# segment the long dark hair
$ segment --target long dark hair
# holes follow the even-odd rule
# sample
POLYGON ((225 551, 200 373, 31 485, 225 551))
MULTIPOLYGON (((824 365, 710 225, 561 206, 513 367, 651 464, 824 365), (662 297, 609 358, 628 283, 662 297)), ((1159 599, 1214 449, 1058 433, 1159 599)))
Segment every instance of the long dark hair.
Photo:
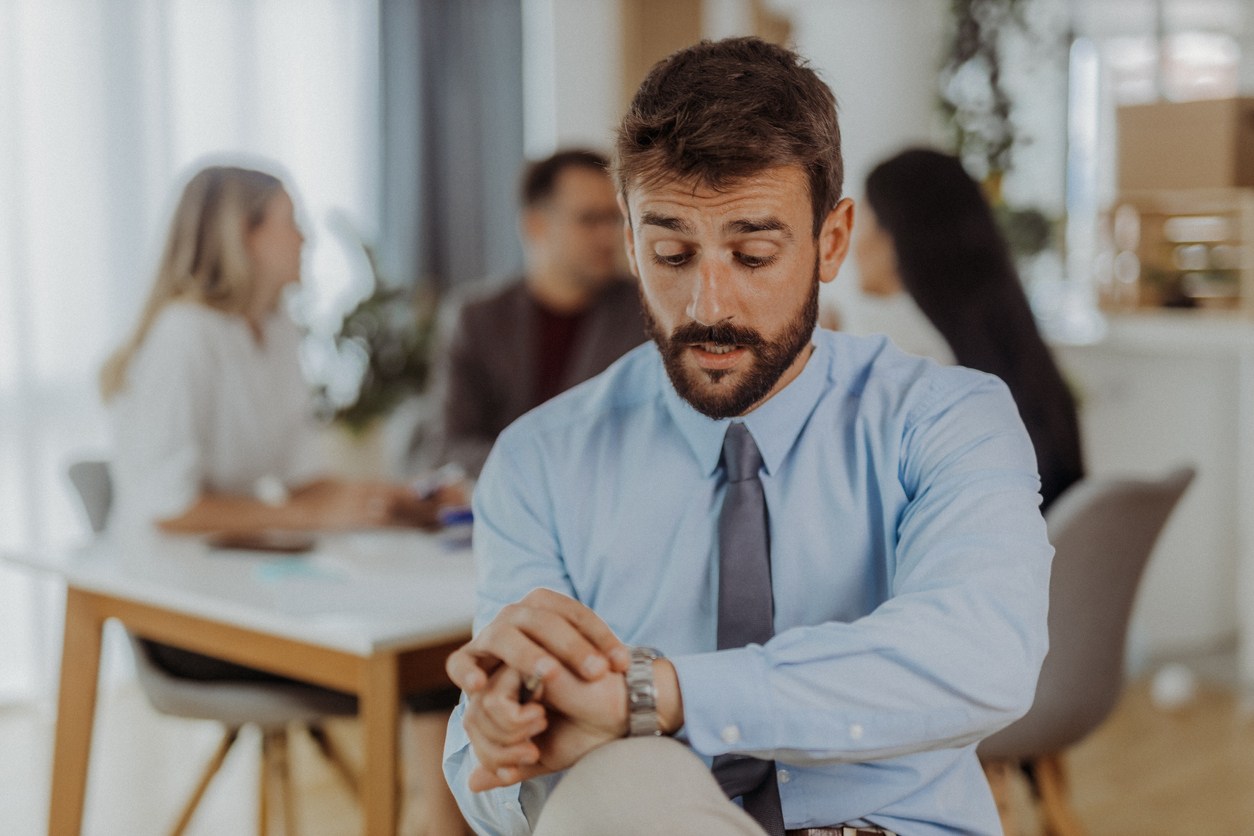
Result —
POLYGON ((1007 384, 1035 446, 1042 483, 1043 508, 1084 474, 1075 401, 1038 330, 1011 256, 982 192, 955 157, 928 149, 911 149, 878 165, 866 181, 866 199, 879 224, 893 240, 901 283, 949 345, 958 364, 994 374, 1007 384))

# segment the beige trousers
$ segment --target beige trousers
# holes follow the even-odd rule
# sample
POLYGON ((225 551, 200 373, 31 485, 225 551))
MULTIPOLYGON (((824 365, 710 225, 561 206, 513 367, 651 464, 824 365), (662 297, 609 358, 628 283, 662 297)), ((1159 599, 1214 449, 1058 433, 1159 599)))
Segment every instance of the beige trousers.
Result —
POLYGON ((611 742, 591 752, 567 772, 543 808, 534 836, 710 836, 765 836, 764 831, 734 803, 727 799, 706 765, 685 745, 666 737, 638 737, 611 742))

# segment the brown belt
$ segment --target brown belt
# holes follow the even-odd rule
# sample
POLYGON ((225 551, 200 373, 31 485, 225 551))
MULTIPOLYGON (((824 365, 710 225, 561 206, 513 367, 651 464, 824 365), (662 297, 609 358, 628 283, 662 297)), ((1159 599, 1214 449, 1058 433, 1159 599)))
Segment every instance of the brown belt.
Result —
POLYGON ((786 830, 786 836, 896 836, 890 831, 876 827, 869 828, 842 825, 826 827, 793 829, 786 830))

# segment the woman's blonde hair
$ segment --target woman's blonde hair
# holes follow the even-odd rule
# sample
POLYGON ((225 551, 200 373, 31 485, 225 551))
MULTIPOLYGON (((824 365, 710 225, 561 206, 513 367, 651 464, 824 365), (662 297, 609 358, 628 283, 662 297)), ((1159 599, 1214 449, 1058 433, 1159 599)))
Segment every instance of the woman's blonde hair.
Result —
POLYGON ((249 307, 254 290, 251 267, 245 246, 246 233, 262 223, 268 200, 284 187, 277 177, 260 171, 227 166, 215 166, 202 169, 186 184, 175 211, 152 290, 131 336, 112 354, 101 369, 100 386, 105 401, 124 389, 128 367, 160 312, 171 302, 188 300, 230 313, 242 313, 249 307))

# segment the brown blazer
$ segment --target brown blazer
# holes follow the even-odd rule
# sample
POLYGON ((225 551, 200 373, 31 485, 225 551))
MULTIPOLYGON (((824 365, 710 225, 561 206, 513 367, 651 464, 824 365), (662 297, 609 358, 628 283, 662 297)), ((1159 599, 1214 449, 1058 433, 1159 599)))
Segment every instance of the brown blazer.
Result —
MULTIPOLYGON (((535 388, 534 356, 536 341, 535 306, 521 278, 486 295, 469 300, 461 306, 440 363, 441 424, 438 463, 457 462, 472 476, 477 476, 498 434, 508 425, 541 402, 535 388)), ((625 278, 610 285, 598 299, 581 326, 563 376, 562 391, 599 374, 621 356, 646 340, 635 279, 625 278)))

